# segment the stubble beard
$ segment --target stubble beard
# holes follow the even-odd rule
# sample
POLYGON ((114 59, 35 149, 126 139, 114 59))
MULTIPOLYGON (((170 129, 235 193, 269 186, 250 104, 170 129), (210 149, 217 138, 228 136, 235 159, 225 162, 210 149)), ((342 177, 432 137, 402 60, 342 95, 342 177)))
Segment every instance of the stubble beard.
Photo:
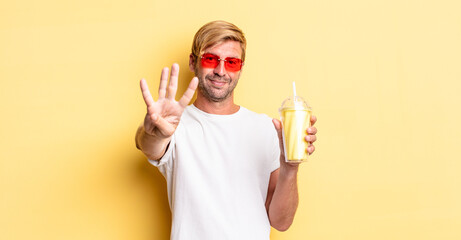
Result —
POLYGON ((209 74, 204 77, 205 78, 199 77, 199 81, 198 88, 204 97, 210 101, 215 102, 221 102, 229 98, 232 94, 236 86, 238 81, 236 80, 232 80, 231 78, 219 77, 213 74, 209 74), (228 85, 228 89, 219 89, 215 88, 210 84, 206 84, 207 81, 211 81, 212 80, 225 81, 228 85))

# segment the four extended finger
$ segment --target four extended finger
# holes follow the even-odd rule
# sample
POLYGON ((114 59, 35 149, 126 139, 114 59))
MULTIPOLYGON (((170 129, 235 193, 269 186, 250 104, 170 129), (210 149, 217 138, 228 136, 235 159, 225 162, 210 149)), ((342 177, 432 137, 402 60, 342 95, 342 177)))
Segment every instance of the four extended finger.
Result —
POLYGON ((179 104, 183 107, 185 108, 188 105, 192 98, 195 92, 198 85, 198 78, 196 77, 194 77, 191 81, 187 89, 179 101, 179 104))
POLYGON ((168 80, 169 69, 166 67, 162 69, 161 77, 159 85, 159 99, 165 98, 166 94, 166 91, 168 80))
POLYGON ((154 101, 149 90, 147 83, 145 79, 141 79, 140 84, 141 89, 143 97, 144 100, 148 108, 154 104, 154 101))
POLYGON ((168 89, 168 99, 174 100, 175 98, 176 93, 177 89, 178 81, 179 70, 179 66, 176 62, 172 65, 170 79, 168 89))

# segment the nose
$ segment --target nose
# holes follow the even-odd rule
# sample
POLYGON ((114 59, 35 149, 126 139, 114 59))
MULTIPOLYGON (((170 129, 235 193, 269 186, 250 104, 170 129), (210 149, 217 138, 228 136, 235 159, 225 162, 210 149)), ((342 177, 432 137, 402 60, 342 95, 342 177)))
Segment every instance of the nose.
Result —
POLYGON ((224 60, 220 60, 219 64, 218 65, 214 70, 214 73, 217 75, 221 76, 221 77, 225 75, 226 73, 225 66, 225 62, 224 60))

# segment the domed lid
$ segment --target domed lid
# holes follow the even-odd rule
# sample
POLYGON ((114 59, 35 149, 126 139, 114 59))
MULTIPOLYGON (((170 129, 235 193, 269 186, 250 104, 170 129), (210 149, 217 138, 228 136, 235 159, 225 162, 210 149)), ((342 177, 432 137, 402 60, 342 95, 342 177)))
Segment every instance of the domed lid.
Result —
POLYGON ((311 108, 307 102, 306 100, 299 96, 291 96, 286 99, 283 102, 281 106, 281 109, 285 109, 287 108, 304 110, 305 109, 311 109, 311 108))
POLYGON ((285 109, 296 109, 302 110, 306 109, 311 110, 310 106, 309 105, 306 100, 299 96, 297 96, 296 91, 296 86, 294 81, 293 84, 293 96, 291 96, 284 100, 280 109, 280 110, 285 109))

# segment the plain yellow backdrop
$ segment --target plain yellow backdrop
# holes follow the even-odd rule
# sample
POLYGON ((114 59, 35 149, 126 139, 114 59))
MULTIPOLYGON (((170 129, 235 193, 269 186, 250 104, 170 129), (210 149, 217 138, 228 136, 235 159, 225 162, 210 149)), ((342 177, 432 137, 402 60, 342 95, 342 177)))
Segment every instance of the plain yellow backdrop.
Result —
POLYGON ((242 1, 132 1, 84 0, 80 1, 20 0, 0 3, 0 239, 154 239, 165 240, 169 238, 171 216, 169 210, 164 179, 134 146, 135 131, 145 115, 145 106, 139 90, 139 79, 146 78, 155 97, 161 69, 177 61, 181 68, 179 93, 183 92, 193 75, 186 67, 193 35, 204 23, 219 19, 233 22, 244 30, 248 39, 247 60, 236 93, 236 102, 254 111, 278 118, 278 107, 291 90, 291 82, 296 81, 299 94, 307 98, 319 120, 316 125, 319 130, 315 153, 307 163, 302 164, 299 174, 300 203, 294 224, 287 232, 272 231, 272 239, 356 240, 361 239, 461 239, 461 166, 459 154, 461 135, 461 3, 456 0, 417 0, 242 1))

